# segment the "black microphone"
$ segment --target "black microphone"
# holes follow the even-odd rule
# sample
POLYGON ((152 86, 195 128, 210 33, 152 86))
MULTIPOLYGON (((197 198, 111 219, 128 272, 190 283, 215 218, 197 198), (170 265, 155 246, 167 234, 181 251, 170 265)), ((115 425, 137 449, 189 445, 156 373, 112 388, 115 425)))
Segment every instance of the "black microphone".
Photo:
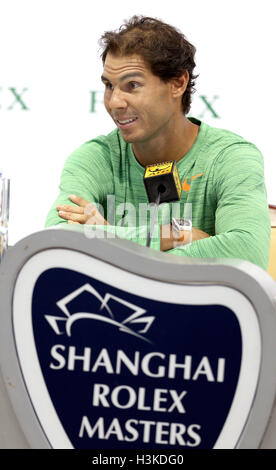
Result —
POLYGON ((151 246, 150 245, 152 233, 158 211, 159 203, 178 201, 180 199, 181 191, 181 184, 176 163, 176 161, 168 161, 160 163, 148 165, 146 166, 143 178, 144 183, 148 198, 149 204, 154 203, 155 205, 154 213, 152 218, 150 228, 147 239, 147 247, 151 246))

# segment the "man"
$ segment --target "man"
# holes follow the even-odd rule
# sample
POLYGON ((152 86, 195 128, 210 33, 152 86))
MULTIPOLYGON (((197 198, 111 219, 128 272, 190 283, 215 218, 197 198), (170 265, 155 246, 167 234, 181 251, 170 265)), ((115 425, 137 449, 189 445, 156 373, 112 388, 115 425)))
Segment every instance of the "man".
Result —
POLYGON ((135 16, 122 26, 118 32, 106 32, 102 37, 103 52, 102 57, 104 67, 102 78, 105 87, 104 104, 117 128, 108 135, 93 139, 71 154, 66 163, 61 177, 60 194, 48 215, 46 226, 68 223, 101 225, 107 232, 113 232, 145 245, 148 228, 147 222, 139 220, 140 207, 148 202, 143 182, 143 176, 146 165, 176 160, 182 187, 181 197, 178 206, 180 218, 185 215, 185 206, 192 206, 192 244, 169 228, 172 206, 167 204, 165 222, 161 223, 152 242, 152 248, 187 257, 238 258, 248 260, 266 269, 269 255, 270 224, 263 171, 263 158, 256 147, 239 136, 227 131, 213 128, 193 118, 188 118, 195 79, 194 70, 195 64, 194 59, 195 49, 178 30, 156 19, 135 16), (137 212, 131 218, 128 213, 134 206, 137 212), (113 211, 109 212, 108 201, 114 202, 113 211), (101 213, 94 204, 99 204, 104 208, 101 213))

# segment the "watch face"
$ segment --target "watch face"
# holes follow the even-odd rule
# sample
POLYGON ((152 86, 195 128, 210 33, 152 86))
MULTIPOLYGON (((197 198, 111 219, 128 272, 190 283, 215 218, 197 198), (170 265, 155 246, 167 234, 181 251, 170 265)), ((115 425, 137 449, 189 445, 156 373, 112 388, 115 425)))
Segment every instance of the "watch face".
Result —
POLYGON ((190 219, 184 218, 173 218, 172 221, 172 227, 176 230, 191 230, 192 228, 192 222, 190 219))

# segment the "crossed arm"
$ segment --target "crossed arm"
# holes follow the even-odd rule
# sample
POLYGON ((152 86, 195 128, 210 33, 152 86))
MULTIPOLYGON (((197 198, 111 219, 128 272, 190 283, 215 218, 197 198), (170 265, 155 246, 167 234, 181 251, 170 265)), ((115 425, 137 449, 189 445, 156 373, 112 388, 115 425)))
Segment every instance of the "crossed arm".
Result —
MULTIPOLYGON (((109 225, 109 224, 96 208, 94 204, 87 201, 79 196, 74 195, 70 195, 70 200, 76 205, 58 205, 57 210, 60 217, 66 220, 68 224, 78 224, 101 225, 109 225)), ((160 227, 160 251, 167 251, 188 243, 186 232, 183 234, 178 234, 172 230, 170 225, 164 225, 160 227)), ((192 240, 195 241, 200 240, 204 238, 208 238, 210 235, 196 228, 192 228, 192 240)))
MULTIPOLYGON (((165 251, 178 256, 193 258, 235 258, 247 260, 267 270, 270 242, 270 224, 264 180, 263 165, 263 159, 259 151, 250 144, 235 144, 228 147, 218 155, 211 168, 210 179, 210 189, 215 197, 216 202, 214 235, 210 236, 200 230, 193 228, 192 238, 193 242, 185 245, 185 240, 177 239, 169 225, 160 227, 160 235, 153 239, 151 246, 155 249, 165 251)), ((46 228, 66 221, 70 224, 88 224, 106 226, 105 230, 138 243, 144 244, 146 227, 137 227, 132 230, 128 227, 109 226, 109 224, 89 201, 103 200, 106 194, 114 194, 113 175, 112 169, 106 159, 107 149, 102 150, 102 142, 100 148, 97 142, 86 143, 81 151, 74 152, 68 160, 63 171, 60 186, 61 193, 58 199, 62 205, 52 207, 47 217, 46 228), (67 203, 69 191, 81 193, 82 189, 84 198, 76 197, 69 197, 73 205, 67 203), (93 152, 93 165, 91 165, 91 156, 93 152), (106 164, 102 164, 103 158, 106 164)))

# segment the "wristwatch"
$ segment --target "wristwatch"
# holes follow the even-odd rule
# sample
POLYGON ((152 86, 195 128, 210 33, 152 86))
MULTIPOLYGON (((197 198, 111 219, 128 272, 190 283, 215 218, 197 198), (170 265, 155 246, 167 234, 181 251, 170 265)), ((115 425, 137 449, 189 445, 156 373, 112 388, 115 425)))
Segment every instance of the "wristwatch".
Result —
POLYGON ((192 222, 190 219, 184 218, 172 218, 172 226, 173 230, 178 231, 185 231, 183 230, 191 231, 192 229, 192 222))
POLYGON ((183 248, 183 249, 192 242, 192 220, 187 218, 172 218, 172 223, 171 221, 172 229, 176 234, 177 232, 177 238, 181 241, 185 242, 186 243, 179 244, 178 248, 183 248), (184 237, 184 231, 189 233, 186 233, 184 237))

